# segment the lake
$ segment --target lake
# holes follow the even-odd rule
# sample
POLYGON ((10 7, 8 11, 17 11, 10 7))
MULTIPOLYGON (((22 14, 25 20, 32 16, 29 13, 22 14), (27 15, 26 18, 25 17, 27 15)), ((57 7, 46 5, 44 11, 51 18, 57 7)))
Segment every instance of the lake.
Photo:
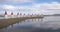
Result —
POLYGON ((42 18, 30 19, 29 19, 16 23, 12 25, 9 25, 9 26, 2 29, 0 29, 0 32, 60 32, 60 16, 47 16, 41 19, 42 18))

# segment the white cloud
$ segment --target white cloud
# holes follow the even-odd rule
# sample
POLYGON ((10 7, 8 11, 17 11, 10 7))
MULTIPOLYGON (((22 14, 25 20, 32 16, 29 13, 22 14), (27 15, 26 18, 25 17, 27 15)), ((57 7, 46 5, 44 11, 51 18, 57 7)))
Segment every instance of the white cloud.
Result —
POLYGON ((51 2, 53 3, 48 4, 50 3, 46 3, 38 4, 34 4, 33 7, 36 8, 37 11, 41 10, 40 11, 40 13, 49 14, 56 14, 54 13, 60 14, 60 3, 56 2, 51 2))
POLYGON ((3 5, 2 8, 5 9, 13 10, 15 7, 10 5, 3 5))
POLYGON ((38 4, 34 4, 31 6, 17 6, 7 5, 3 5, 0 7, 4 9, 15 10, 20 9, 20 11, 24 12, 25 10, 26 14, 28 12, 29 13, 37 13, 42 14, 40 13, 47 14, 53 14, 57 13, 60 14, 60 3, 56 2, 52 2, 54 3, 49 3, 51 4, 47 3, 38 4), (56 4, 55 5, 55 3, 56 3, 56 4), (32 12, 30 12, 30 11, 31 11, 32 12))

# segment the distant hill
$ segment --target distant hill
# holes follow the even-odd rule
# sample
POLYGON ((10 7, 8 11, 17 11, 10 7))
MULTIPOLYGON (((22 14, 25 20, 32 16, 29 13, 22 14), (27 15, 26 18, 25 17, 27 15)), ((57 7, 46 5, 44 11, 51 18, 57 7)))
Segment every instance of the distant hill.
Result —
POLYGON ((4 17, 4 15, 0 15, 0 17, 4 17))
POLYGON ((46 16, 60 16, 60 14, 54 14, 52 15, 43 15, 46 16))
POLYGON ((52 16, 60 16, 60 14, 55 14, 52 16))

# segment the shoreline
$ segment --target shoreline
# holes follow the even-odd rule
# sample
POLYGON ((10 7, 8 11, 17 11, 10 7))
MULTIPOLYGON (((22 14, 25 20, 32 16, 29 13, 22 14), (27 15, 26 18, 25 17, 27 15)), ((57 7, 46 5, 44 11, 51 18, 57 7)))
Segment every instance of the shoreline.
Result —
POLYGON ((14 18, 4 19, 0 19, 0 29, 1 29, 8 26, 13 24, 16 23, 20 22, 24 20, 29 19, 40 18, 44 18, 42 17, 21 17, 19 18, 14 18))

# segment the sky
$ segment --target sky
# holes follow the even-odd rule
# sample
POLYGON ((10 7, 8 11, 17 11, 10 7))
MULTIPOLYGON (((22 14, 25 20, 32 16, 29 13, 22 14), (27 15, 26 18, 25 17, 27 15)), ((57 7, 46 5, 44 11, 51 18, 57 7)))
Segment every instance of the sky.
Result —
POLYGON ((36 14, 43 14, 47 15, 56 14, 60 14, 60 0, 0 0, 0 14, 4 14, 4 10, 5 12, 6 10, 9 15, 12 11, 15 15, 16 14, 19 12, 19 13, 23 13, 24 14, 25 13, 26 14, 30 13, 28 14, 33 14, 31 13, 36 14))

